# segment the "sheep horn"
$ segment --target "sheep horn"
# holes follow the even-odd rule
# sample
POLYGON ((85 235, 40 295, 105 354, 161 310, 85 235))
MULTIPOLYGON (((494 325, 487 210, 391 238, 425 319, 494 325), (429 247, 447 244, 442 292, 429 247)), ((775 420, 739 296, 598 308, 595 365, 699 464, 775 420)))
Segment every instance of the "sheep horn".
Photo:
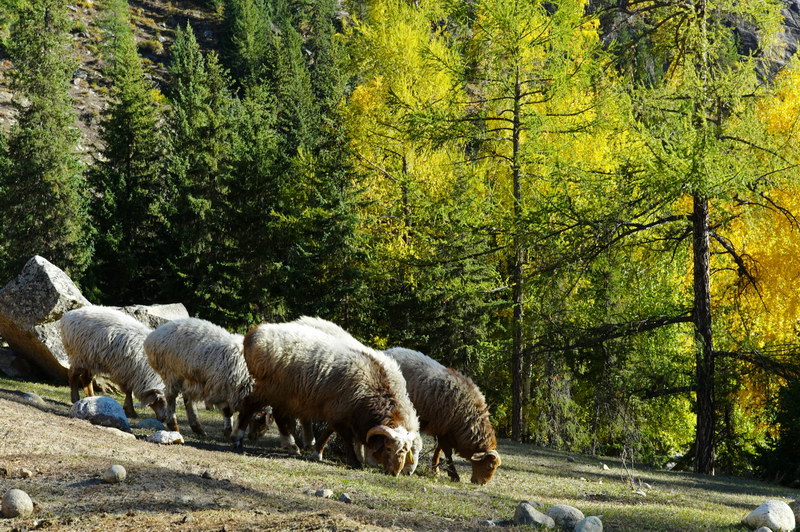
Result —
POLYGON ((496 460, 500 461, 500 456, 496 450, 489 450, 491 451, 475 453, 471 456, 470 460, 475 462, 483 460, 488 456, 493 456, 496 460))
POLYGON ((366 441, 369 441, 372 437, 377 435, 384 436, 391 439, 396 439, 396 434, 391 428, 384 425, 380 425, 371 428, 368 432, 366 436, 366 441))

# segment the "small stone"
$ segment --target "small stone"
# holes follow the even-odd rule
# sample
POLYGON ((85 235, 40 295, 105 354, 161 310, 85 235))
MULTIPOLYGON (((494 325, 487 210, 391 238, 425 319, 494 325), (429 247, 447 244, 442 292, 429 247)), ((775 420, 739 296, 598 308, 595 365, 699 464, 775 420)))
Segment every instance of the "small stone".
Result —
POLYGON ((492 520, 482 520, 484 521, 479 521, 478 524, 482 526, 493 527, 497 526, 496 525, 496 523, 492 520))
POLYGON ((46 406, 46 403, 38 394, 30 392, 25 392, 21 394, 21 395, 24 400, 29 403, 36 406, 46 406))
POLYGON ((207 470, 203 472, 201 476, 204 479, 212 479, 212 476, 209 471, 208 472, 207 470))
POLYGON ((30 478, 33 476, 33 472, 31 470, 24 468, 20 469, 20 474, 21 478, 26 479, 30 478))
POLYGON ((602 469, 605 470, 609 470, 609 468, 607 464, 603 463, 602 465, 602 469))
POLYGON ((191 522, 193 519, 193 517, 191 515, 187 515, 183 517, 182 522, 185 523, 191 522))
POLYGON ((133 440, 136 440, 136 436, 131 433, 123 431, 113 427, 107 427, 99 425, 96 425, 97 428, 115 436, 133 440))
POLYGON ((347 493, 342 493, 339 497, 339 501, 344 503, 347 504, 352 504, 352 500, 351 496, 347 493))
POLYGON ((574 463, 576 461, 574 457, 570 456, 567 456, 566 460, 571 463, 574 463))
POLYGON ((125 480, 127 473, 124 467, 120 465, 111 465, 103 474, 103 480, 108 483, 112 483, 113 484, 122 482, 125 480))
POLYGON ((557 526, 569 530, 573 530, 578 522, 584 519, 584 514, 576 508, 568 505, 560 504, 551 507, 546 511, 547 515, 553 519, 557 526))
POLYGON ((315 495, 317 490, 309 489, 307 489, 302 492, 306 495, 315 495))
POLYGON ((166 428, 163 423, 154 418, 145 418, 138 422, 135 426, 136 428, 148 430, 161 431, 165 430, 166 428))
POLYGON ((122 407, 115 400, 110 397, 104 396, 91 396, 79 400, 70 408, 70 416, 90 421, 93 424, 117 428, 126 432, 130 432, 130 425, 122 407))
POLYGON ((325 498, 329 498, 333 497, 334 493, 332 490, 328 489, 318 489, 314 494, 318 497, 325 498))
POLYGON ((538 511, 530 504, 524 501, 517 506, 514 517, 514 523, 518 525, 534 525, 538 527, 553 528, 555 527, 555 521, 550 517, 538 511))
POLYGON ((603 526, 602 522, 599 517, 595 516, 588 516, 580 521, 575 525, 574 532, 603 532, 603 526))
POLYGON ((589 481, 584 477, 579 477, 579 480, 587 482, 585 481, 589 481))
POLYGON ((189 505, 189 504, 193 503, 194 499, 192 496, 186 495, 182 495, 178 498, 178 502, 185 505, 189 505))
POLYGON ((643 488, 647 490, 652 490, 652 485, 651 485, 648 483, 644 482, 641 484, 642 488, 643 488))
POLYGON ((11 489, 4 494, 1 505, 3 516, 10 518, 19 517, 28 517, 33 511, 33 502, 27 493, 18 489, 11 489))
POLYGON ((147 438, 147 441, 155 443, 167 445, 176 444, 183 444, 184 440, 181 434, 175 431, 170 431, 160 430, 155 432, 147 438))
POLYGON ((633 493, 642 496, 646 496, 647 494, 646 492, 640 489, 638 490, 634 490, 633 493))

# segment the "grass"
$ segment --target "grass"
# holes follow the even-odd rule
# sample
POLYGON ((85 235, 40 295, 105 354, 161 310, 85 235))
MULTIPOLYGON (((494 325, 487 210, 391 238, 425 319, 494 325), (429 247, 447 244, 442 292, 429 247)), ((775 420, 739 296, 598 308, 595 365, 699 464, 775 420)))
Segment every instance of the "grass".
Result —
MULTIPOLYGON (((336 527, 342 529, 381 526, 431 530, 480 528, 478 522, 485 519, 510 519, 519 500, 536 500, 548 507, 554 504, 571 504, 588 515, 601 515, 606 531, 744 530, 738 522, 751 510, 769 498, 787 500, 795 495, 791 490, 750 479, 720 476, 711 477, 641 468, 632 471, 635 480, 652 485, 642 496, 631 489, 629 475, 619 459, 571 454, 576 461, 568 462, 566 453, 501 440, 498 448, 504 462, 491 484, 481 487, 449 481, 445 475, 434 477, 427 466, 433 443, 427 438, 420 469, 414 477, 391 478, 371 470, 350 470, 330 459, 321 464, 288 456, 279 449, 275 428, 256 444, 248 443, 246 454, 235 454, 222 438, 221 415, 201 408, 199 413, 209 436, 201 439, 190 432, 183 410, 178 412, 186 444, 178 450, 132 442, 143 454, 104 449, 111 456, 131 460, 132 482, 148 486, 147 478, 160 478, 160 487, 136 496, 138 504, 134 507, 120 485, 120 495, 105 502, 102 509, 89 504, 64 510, 57 505, 79 485, 88 490, 100 487, 76 483, 35 485, 34 495, 51 511, 53 521, 70 528, 66 520, 75 519, 92 524, 84 528, 117 529, 120 513, 128 517, 125 525, 145 528, 176 524, 177 514, 190 528, 207 529, 225 521, 229 530, 259 528, 266 521, 280 529, 297 522, 300 529, 336 527), (330 488, 338 495, 347 491, 354 499, 351 505, 304 495, 306 489, 330 488), (203 481, 200 474, 208 470, 214 481, 203 481), (192 493, 187 501, 175 496, 180 493, 192 493), (209 502, 209 493, 215 493, 216 503, 209 502), (204 482, 213 482, 212 489, 200 485, 204 482)), ((65 466, 78 472, 100 470, 109 461, 94 450, 72 450, 62 456, 45 441, 38 441, 24 452, 36 454, 38 463, 54 462, 52 475, 65 466)), ((0 379, 0 398, 15 400, 14 390, 34 392, 48 400, 46 419, 75 423, 64 418, 70 405, 68 387, 0 379)), ((0 443, 0 464, 23 458, 0 443)), ((469 479, 469 465, 460 459, 456 465, 463 478, 469 479)), ((134 429, 136 435, 143 438, 149 431, 134 429)), ((151 415, 143 409, 138 409, 142 418, 151 415)))

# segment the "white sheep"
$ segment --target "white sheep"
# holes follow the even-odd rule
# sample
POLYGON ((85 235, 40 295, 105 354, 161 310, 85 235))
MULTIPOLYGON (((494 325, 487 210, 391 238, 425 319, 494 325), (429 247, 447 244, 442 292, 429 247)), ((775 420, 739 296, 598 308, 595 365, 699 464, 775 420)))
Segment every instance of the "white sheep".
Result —
POLYGON ((315 458, 320 458, 329 437, 335 431, 344 441, 349 465, 359 468, 361 464, 354 450, 354 444, 364 445, 385 472, 396 475, 403 469, 419 430, 417 417, 406 392, 405 383, 397 366, 384 365, 374 356, 362 349, 354 349, 318 329, 294 323, 258 325, 246 335, 244 342, 244 357, 255 382, 254 391, 240 411, 234 438, 235 445, 240 446, 244 433, 239 424, 246 422, 252 413, 265 404, 272 405, 273 412, 303 420, 315 419, 327 422, 329 428, 315 443, 315 458))
POLYGON ((107 377, 125 393, 124 411, 129 418, 137 417, 133 404, 132 394, 144 405, 151 407, 160 421, 166 420, 166 404, 163 381, 148 363, 143 348, 143 342, 152 329, 118 310, 100 306, 87 306, 64 313, 60 321, 62 339, 70 364, 68 375, 73 403, 79 400, 79 388, 84 387, 87 395, 93 395, 92 379, 96 375, 107 377))
MULTIPOLYGON (((368 354, 389 368, 391 372, 401 371, 396 361, 381 352, 365 346, 340 326, 330 321, 317 317, 302 316, 293 322, 317 329, 343 342, 350 347, 368 354)), ((414 473, 418 465, 419 457, 423 447, 421 434, 417 431, 412 443, 411 454, 404 467, 403 472, 410 475, 414 473)), ((362 462, 373 466, 377 465, 375 457, 366 451, 363 445, 356 444, 355 451, 362 462)), ((304 424, 304 435, 306 430, 304 424)))
POLYGON ((179 430, 175 408, 177 395, 182 393, 190 426, 194 432, 200 435, 206 434, 196 412, 195 401, 203 400, 220 408, 224 417, 224 435, 230 437, 232 413, 240 408, 245 398, 252 392, 253 383, 242 353, 243 336, 230 333, 225 329, 205 320, 194 318, 183 318, 166 323, 150 333, 144 342, 144 349, 150 364, 164 379, 168 409, 168 429, 179 430))

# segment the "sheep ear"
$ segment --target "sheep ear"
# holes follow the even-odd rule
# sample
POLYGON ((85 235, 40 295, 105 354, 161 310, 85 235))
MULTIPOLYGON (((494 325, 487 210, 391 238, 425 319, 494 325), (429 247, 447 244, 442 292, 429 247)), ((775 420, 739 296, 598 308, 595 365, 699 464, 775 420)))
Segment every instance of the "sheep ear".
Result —
POLYGON ((374 436, 384 436, 390 439, 396 439, 396 435, 392 429, 384 425, 380 425, 372 428, 367 432, 366 439, 367 443, 374 436))

